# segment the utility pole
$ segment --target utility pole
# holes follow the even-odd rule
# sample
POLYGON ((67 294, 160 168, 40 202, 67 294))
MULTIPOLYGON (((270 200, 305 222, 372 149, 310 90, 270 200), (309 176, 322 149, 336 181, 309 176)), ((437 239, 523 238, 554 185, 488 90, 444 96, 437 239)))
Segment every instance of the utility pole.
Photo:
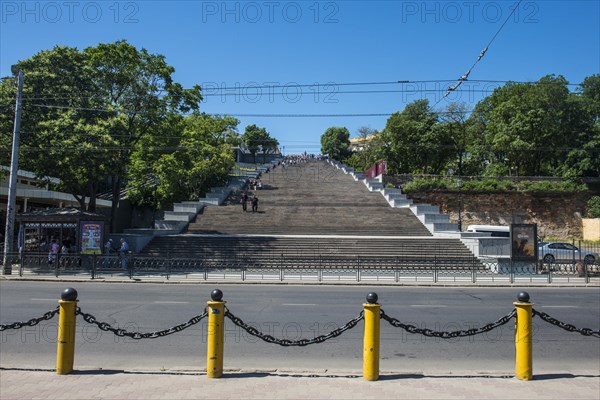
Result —
POLYGON ((14 225, 15 221, 16 198, 17 184, 17 178, 19 158, 20 127, 22 103, 22 93, 24 78, 23 72, 19 70, 14 64, 11 69, 14 75, 17 75, 18 87, 16 101, 16 107, 13 136, 10 176, 8 190, 8 198, 6 224, 4 250, 3 258, 4 274, 8 275, 12 274, 12 262, 10 258, 13 251, 14 225))

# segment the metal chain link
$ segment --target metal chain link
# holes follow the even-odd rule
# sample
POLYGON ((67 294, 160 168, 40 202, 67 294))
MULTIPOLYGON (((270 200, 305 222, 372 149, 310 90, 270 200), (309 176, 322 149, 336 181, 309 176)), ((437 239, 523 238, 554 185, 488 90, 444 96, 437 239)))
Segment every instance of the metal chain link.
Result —
POLYGON ((55 315, 59 313, 59 305, 57 308, 51 311, 46 312, 42 317, 34 318, 26 322, 15 322, 11 324, 6 324, 0 325, 0 331, 11 329, 19 329, 25 326, 31 326, 29 327, 35 326, 44 320, 48 320, 52 319, 55 315))
POLYGON ((381 318, 385 320, 395 327, 401 328, 412 334, 421 334, 430 337, 436 337, 444 339, 448 339, 460 337, 472 336, 490 331, 507 323, 516 315, 516 310, 513 310, 508 314, 496 321, 497 322, 490 323, 480 328, 474 328, 466 330, 461 330, 449 332, 443 331, 434 331, 430 329, 422 329, 415 326, 414 325, 404 324, 397 319, 389 316, 381 308, 381 318))
POLYGON ((189 321, 165 330, 154 332, 144 333, 134 332, 130 332, 123 329, 114 328, 109 324, 105 322, 98 322, 94 315, 83 313, 79 307, 77 306, 76 315, 81 315, 85 321, 91 324, 97 325, 100 330, 109 331, 120 337, 127 337, 138 340, 141 339, 152 339, 166 336, 183 330, 199 322, 208 315, 207 311, 200 315, 193 317, 189 321))
POLYGON ((343 326, 334 330, 327 334, 318 336, 312 339, 305 339, 293 340, 276 338, 270 335, 262 333, 255 328, 245 323, 239 318, 234 315, 225 307, 225 315, 236 325, 244 330, 251 335, 257 337, 266 342, 277 344, 284 347, 293 346, 305 346, 318 343, 321 343, 329 339, 339 336, 344 332, 354 327, 364 317, 364 313, 362 310, 358 316, 351 320, 343 326))
POLYGON ((570 324, 565 323, 558 320, 554 318, 543 312, 540 312, 534 309, 533 308, 532 312, 534 316, 538 316, 545 321, 551 324, 559 327, 570 332, 577 332, 585 336, 591 336, 595 337, 600 338, 600 331, 594 331, 588 328, 578 328, 570 324))

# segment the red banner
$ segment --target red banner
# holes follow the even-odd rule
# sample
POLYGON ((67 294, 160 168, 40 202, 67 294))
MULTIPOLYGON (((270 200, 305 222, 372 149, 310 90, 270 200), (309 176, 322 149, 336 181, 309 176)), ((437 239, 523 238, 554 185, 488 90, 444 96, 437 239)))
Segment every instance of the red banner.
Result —
POLYGON ((366 171, 366 177, 370 179, 373 179, 384 173, 386 168, 386 164, 384 160, 380 160, 366 171))

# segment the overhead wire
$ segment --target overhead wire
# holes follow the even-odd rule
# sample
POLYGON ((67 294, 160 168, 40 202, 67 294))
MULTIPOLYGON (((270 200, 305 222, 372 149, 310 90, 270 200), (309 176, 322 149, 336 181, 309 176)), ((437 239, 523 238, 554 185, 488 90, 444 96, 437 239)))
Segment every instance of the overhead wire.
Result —
MULTIPOLYGON (((335 86, 357 86, 380 85, 416 84, 427 83, 444 83, 456 81, 453 79, 430 79, 428 80, 407 80, 372 82, 345 82, 339 83, 335 82, 306 84, 299 84, 292 82, 283 85, 279 84, 275 85, 258 85, 248 84, 231 87, 216 87, 208 86, 203 89, 206 92, 200 94, 204 97, 241 95, 231 91, 236 91, 262 89, 279 89, 302 88, 323 88, 335 86), (231 93, 217 93, 212 91, 227 91, 231 93)), ((102 98, 102 95, 89 95, 75 96, 70 93, 57 93, 52 96, 23 95, 23 100, 65 100, 78 99, 82 100, 87 99, 102 98)), ((425 91, 427 92, 448 90, 446 88, 442 89, 437 89, 426 88, 422 89, 388 90, 343 91, 335 92, 337 93, 359 94, 366 93, 383 93, 425 91)), ((468 82, 479 83, 500 83, 532 84, 541 82, 529 81, 495 80, 486 80, 482 79, 474 80, 469 79, 468 82)), ((578 87, 582 83, 569 83, 565 86, 578 87)), ((281 95, 282 91, 270 95, 281 95)), ((332 93, 326 90, 321 93, 332 93)))
POLYGON ((491 45, 497 37, 512 16, 519 7, 522 0, 519 0, 505 20, 493 36, 492 38, 486 46, 480 53, 475 61, 469 70, 458 79, 456 83, 448 88, 444 96, 434 104, 433 108, 438 104, 452 92, 456 91, 463 82, 467 81, 470 74, 476 65, 485 55, 491 45))

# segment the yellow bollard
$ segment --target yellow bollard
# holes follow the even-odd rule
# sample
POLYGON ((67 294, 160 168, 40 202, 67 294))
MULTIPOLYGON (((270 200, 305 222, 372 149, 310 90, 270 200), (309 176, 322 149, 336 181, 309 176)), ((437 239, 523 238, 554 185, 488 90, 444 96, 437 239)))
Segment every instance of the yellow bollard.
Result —
POLYGON ((367 303, 363 304, 364 310, 364 337, 363 360, 363 379, 370 381, 375 381, 379 379, 379 364, 380 342, 380 305, 377 303, 378 297, 376 293, 369 293, 367 296, 367 303))
POLYGON ((60 375, 70 374, 73 370, 74 358, 74 352, 76 325, 76 307, 78 302, 77 298, 78 292, 72 288, 67 288, 61 294, 61 299, 59 302, 59 320, 57 340, 57 350, 56 373, 60 375))
POLYGON ((518 296, 518 302, 514 302, 516 309, 515 338, 516 361, 515 366, 515 375, 518 379, 525 380, 533 380, 532 355, 532 308, 533 304, 529 302, 531 296, 526 292, 521 292, 518 296))
POLYGON ((207 378, 218 378, 222 377, 223 371, 224 339, 224 308, 225 302, 222 301, 223 294, 221 290, 216 289, 211 292, 211 298, 213 301, 208 301, 208 321, 207 344, 207 378))

